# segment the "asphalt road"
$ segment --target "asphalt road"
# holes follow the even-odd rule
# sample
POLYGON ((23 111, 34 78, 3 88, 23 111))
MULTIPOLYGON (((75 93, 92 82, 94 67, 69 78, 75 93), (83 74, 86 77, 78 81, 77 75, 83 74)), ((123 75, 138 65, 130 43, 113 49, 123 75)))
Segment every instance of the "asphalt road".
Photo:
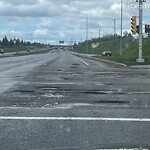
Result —
POLYGON ((149 77, 150 73, 150 69, 136 69, 124 66, 101 62, 87 58, 78 57, 67 51, 54 51, 51 53, 40 55, 6 58, 0 59, 0 71, 1 69, 0 80, 1 85, 0 92, 0 149, 9 150, 32 150, 65 149, 88 149, 109 148, 146 147, 150 147, 150 82, 149 77))

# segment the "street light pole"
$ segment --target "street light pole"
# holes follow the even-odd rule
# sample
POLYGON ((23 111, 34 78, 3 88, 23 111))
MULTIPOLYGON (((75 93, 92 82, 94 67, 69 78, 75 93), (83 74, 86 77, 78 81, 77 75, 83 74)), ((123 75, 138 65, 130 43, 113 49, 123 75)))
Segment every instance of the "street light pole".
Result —
POLYGON ((114 37, 116 34, 116 19, 115 18, 111 20, 115 21, 114 22, 114 37))
POLYGON ((115 21, 114 22, 114 43, 116 46, 116 19, 115 18, 111 20, 115 21))
POLYGON ((139 56, 136 61, 139 63, 145 62, 145 61, 142 57, 142 39, 143 39, 142 35, 143 37, 142 32, 142 22, 143 18, 142 20, 143 16, 142 17, 143 13, 143 6, 142 8, 143 1, 141 0, 139 0, 139 56))
POLYGON ((101 30, 99 28, 99 40, 101 35, 101 30))
POLYGON ((84 15, 85 15, 86 19, 86 48, 88 54, 88 18, 87 14, 83 13, 80 13, 84 15))

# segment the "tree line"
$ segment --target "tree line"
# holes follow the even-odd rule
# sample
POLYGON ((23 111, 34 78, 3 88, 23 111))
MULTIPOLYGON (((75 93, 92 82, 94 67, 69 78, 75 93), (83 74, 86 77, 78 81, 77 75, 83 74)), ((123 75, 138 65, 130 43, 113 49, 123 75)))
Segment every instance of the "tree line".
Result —
POLYGON ((24 41, 17 38, 15 39, 11 39, 9 40, 6 35, 1 41, 0 39, 0 47, 3 48, 8 47, 12 47, 27 46, 43 46, 45 45, 37 42, 30 43, 32 42, 29 41, 24 41))

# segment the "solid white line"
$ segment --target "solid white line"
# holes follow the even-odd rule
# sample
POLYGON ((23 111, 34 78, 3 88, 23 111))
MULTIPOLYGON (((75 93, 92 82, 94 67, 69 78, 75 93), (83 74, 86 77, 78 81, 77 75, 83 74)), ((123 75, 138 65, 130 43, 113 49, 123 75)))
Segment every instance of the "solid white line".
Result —
POLYGON ((65 83, 60 83, 62 82, 56 83, 52 82, 48 83, 44 82, 46 83, 42 82, 44 83, 38 82, 32 82, 38 84, 53 85, 72 85, 81 84, 79 83, 69 83, 71 82, 65 83))
POLYGON ((76 57, 79 61, 83 62, 83 63, 88 66, 90 65, 81 59, 77 57, 76 57))
POLYGON ((148 118, 101 118, 95 117, 97 118, 93 117, 24 117, 8 116, 0 116, 0 120, 47 120, 62 121, 113 121, 128 122, 150 122, 150 119, 148 118))

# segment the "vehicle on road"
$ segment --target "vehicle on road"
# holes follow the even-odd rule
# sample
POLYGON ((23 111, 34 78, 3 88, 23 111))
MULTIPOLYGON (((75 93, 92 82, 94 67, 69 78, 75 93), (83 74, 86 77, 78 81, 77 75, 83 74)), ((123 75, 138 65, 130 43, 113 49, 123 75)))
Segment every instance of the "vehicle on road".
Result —
POLYGON ((102 56, 112 56, 112 53, 109 51, 103 51, 102 54, 102 56))
POLYGON ((4 54, 4 50, 2 49, 0 49, 0 53, 3 54, 4 54))
POLYGON ((27 52, 30 52, 30 49, 27 49, 27 52))

